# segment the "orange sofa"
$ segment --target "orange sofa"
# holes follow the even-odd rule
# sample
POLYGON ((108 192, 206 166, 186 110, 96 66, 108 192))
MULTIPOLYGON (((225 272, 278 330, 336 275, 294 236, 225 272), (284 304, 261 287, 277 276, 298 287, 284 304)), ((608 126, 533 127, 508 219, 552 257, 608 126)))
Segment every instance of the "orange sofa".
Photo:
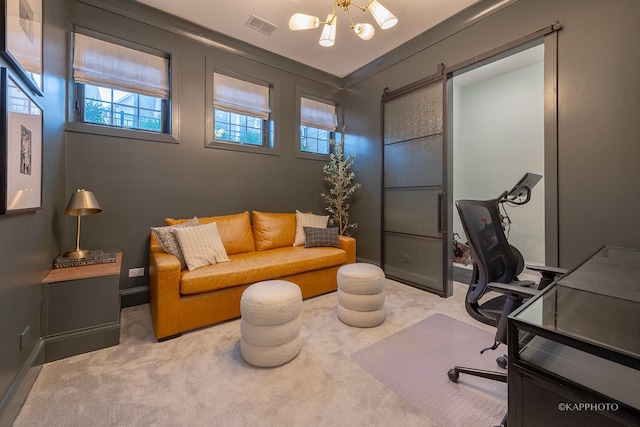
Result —
MULTIPOLYGON (((184 332, 240 316, 240 299, 243 292, 249 285, 259 281, 278 279, 290 281, 300 286, 303 299, 337 290, 337 270, 342 265, 355 262, 356 241, 352 237, 339 236, 339 247, 315 247, 293 246, 296 230, 296 214, 253 212, 253 224, 250 220, 249 211, 240 214, 203 218, 198 218, 200 224, 215 222, 221 239, 230 261, 213 264, 190 271, 186 269, 182 270, 177 256, 166 253, 152 231, 150 238, 149 270, 150 306, 157 340, 172 338, 184 332)), ((166 218, 167 225, 174 225, 190 220, 166 218)))

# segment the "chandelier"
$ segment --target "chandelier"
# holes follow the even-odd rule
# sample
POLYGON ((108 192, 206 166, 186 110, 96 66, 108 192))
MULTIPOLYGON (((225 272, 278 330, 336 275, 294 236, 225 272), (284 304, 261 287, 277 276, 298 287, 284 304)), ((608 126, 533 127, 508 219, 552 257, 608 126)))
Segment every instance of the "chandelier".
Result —
POLYGON ((369 10, 379 26, 383 29, 387 29, 392 27, 397 24, 398 20, 393 14, 376 0, 369 0, 366 6, 362 6, 355 4, 350 0, 334 0, 334 4, 333 11, 327 15, 326 21, 322 22, 318 17, 300 13, 296 13, 289 19, 289 28, 294 31, 318 28, 320 24, 324 24, 319 43, 322 46, 328 47, 333 46, 335 42, 337 18, 336 11, 340 8, 347 12, 350 27, 362 40, 369 40, 374 36, 375 30, 372 24, 366 23, 354 23, 350 11, 349 7, 352 6, 363 11, 369 10))

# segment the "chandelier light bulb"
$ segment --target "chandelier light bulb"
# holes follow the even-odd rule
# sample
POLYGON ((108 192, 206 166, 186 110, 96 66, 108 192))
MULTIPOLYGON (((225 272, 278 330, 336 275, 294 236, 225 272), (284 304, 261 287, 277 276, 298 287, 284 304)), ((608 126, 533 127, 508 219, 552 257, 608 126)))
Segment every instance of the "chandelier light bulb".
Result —
POLYGON ((290 18, 289 23, 289 28, 294 31, 311 29, 319 27, 320 22, 318 17, 300 13, 296 13, 290 18))
POLYGON ((375 29, 374 28, 371 24, 365 23, 358 23, 354 26, 353 30, 361 39, 365 40, 369 40, 373 37, 375 33, 375 29))
POLYGON ((397 24, 398 20, 390 11, 380 4, 377 0, 373 0, 367 7, 380 27, 383 29, 388 29, 392 27, 397 24))
POLYGON ((329 14, 324 25, 320 39, 319 44, 324 47, 332 47, 335 43, 336 31, 337 15, 329 14))

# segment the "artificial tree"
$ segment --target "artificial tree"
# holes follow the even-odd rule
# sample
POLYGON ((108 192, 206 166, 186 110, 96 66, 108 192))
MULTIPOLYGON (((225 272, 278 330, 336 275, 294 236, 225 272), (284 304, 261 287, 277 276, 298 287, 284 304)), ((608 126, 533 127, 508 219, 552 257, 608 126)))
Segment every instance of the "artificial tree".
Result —
POLYGON ((346 157, 344 155, 344 137, 345 133, 343 128, 341 134, 341 139, 339 143, 332 139, 330 141, 331 152, 329 158, 329 162, 323 166, 324 179, 329 185, 329 193, 321 193, 327 205, 325 209, 330 213, 329 224, 338 226, 340 235, 349 235, 349 229, 353 229, 357 228, 357 223, 349 223, 349 214, 350 202, 356 190, 360 187, 360 183, 354 183, 355 173, 350 170, 355 158, 355 152, 346 157))

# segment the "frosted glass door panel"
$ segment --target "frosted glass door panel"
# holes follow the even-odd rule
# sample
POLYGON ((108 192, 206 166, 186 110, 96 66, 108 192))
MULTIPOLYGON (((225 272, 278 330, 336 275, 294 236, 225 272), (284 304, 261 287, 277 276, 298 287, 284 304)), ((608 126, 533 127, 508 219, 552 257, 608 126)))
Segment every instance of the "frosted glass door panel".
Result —
POLYGON ((443 96, 444 80, 437 79, 417 87, 388 94, 383 107, 383 143, 383 265, 387 276, 405 283, 446 296, 450 295, 443 258, 447 246, 441 232, 441 210, 447 206, 439 204, 446 198, 443 194, 443 140, 443 117, 444 107, 443 96))
POLYGON ((435 190, 431 189, 418 188, 416 189, 404 189, 400 190, 386 189, 384 196, 385 200, 384 209, 385 231, 399 233, 432 237, 440 237, 438 230, 438 198, 439 188, 435 190))
POLYGON ((385 145, 384 150, 385 171, 384 180, 384 188, 396 187, 440 185, 442 178, 442 134, 385 145))
POLYGON ((393 143, 441 133, 443 132, 443 87, 442 83, 424 86, 386 102, 385 106, 384 129, 384 145, 393 143))
POLYGON ((442 291, 442 240, 421 237, 398 235, 390 233, 385 233, 385 258, 384 269, 386 274, 422 287, 437 291, 442 291))

